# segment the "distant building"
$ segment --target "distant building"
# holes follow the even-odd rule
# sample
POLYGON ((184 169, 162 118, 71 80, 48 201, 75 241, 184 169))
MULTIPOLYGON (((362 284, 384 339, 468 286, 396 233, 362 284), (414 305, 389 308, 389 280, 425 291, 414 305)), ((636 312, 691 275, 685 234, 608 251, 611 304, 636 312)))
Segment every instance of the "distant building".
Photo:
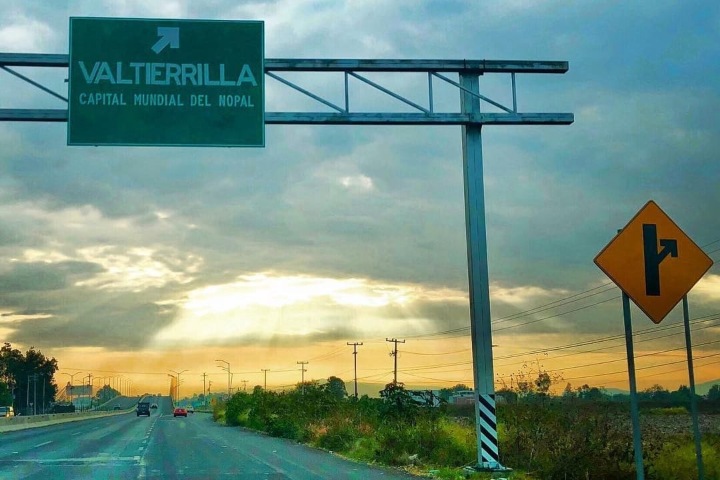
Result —
POLYGON ((440 391, 438 390, 408 390, 407 392, 415 403, 421 406, 426 406, 439 407, 441 403, 441 399, 439 395, 440 391))
POLYGON ((452 405, 467 405, 474 404, 474 390, 459 390, 453 392, 448 399, 448 403, 452 405))
MULTIPOLYGON (((472 390, 459 390, 452 393, 448 399, 448 403, 452 405, 470 405, 474 404, 475 400, 475 392, 472 390)), ((496 404, 501 404, 506 403, 506 399, 501 395, 495 395, 496 404)))

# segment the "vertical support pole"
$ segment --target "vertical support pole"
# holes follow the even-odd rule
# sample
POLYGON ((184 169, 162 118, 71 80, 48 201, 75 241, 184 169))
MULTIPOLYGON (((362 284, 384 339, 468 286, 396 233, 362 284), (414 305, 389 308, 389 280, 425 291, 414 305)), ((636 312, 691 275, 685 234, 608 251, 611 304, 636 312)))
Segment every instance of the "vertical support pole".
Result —
MULTIPOLYGON (((464 125, 462 129, 462 140, 468 268, 470 307, 470 316, 474 379, 476 399, 476 430, 478 450, 477 454, 478 468, 486 470, 504 470, 499 461, 499 457, 495 401, 489 289, 484 194, 481 131, 481 125, 464 125)), ((479 98, 461 90, 461 112, 480 114, 479 98)), ((479 73, 460 73, 460 85, 469 91, 479 95, 479 73)))
POLYGON ((512 95, 513 101, 513 112, 517 114, 517 104, 516 89, 516 85, 515 72, 511 72, 512 95))
POLYGON ((428 86, 429 106, 429 110, 432 114, 434 110, 433 91, 433 82, 432 78, 433 74, 432 72, 428 72, 428 86))
POLYGON ((345 113, 349 113, 349 76, 347 71, 345 71, 344 74, 344 85, 345 107, 345 113))
POLYGON ((697 402, 695 389, 694 368, 693 363, 691 334, 689 320, 689 308, 686 294, 682 299, 683 305, 683 311, 687 357, 688 363, 690 390, 690 400, 694 439, 695 441, 696 458, 699 480, 704 480, 704 471, 702 455, 701 436, 699 428, 697 402))
POLYGON ((631 413, 633 432, 633 439, 636 474, 636 480, 644 480, 644 471, 642 447, 637 392, 635 372, 634 353, 632 334, 632 328, 630 307, 628 295, 623 290, 622 297, 622 302, 626 342, 626 346, 630 391, 631 413))

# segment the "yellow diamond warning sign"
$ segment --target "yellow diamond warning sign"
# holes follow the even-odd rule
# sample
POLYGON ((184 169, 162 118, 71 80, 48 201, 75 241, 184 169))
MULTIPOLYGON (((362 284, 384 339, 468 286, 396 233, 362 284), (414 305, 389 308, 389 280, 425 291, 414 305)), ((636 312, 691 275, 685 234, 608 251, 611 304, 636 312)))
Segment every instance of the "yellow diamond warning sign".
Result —
POLYGON ((638 306, 646 314, 656 323, 660 323, 663 319, 712 266, 713 262, 672 220, 655 202, 649 201, 622 230, 593 260, 638 306))

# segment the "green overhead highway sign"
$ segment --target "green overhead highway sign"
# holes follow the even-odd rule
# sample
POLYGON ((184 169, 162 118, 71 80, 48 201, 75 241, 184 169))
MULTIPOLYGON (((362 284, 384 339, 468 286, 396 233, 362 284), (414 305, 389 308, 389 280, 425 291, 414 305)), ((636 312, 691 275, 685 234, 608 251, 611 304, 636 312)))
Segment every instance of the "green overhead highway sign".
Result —
POLYGON ((169 146, 231 146, 264 147, 264 24, 260 21, 231 21, 98 18, 72 17, 70 23, 68 145, 169 146))

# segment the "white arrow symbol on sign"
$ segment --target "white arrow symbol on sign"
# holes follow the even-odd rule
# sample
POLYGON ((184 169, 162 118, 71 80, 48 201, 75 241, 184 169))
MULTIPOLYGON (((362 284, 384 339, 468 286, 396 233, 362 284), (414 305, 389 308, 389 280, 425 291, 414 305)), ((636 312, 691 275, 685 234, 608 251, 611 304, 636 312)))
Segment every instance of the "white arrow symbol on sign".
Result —
POLYGON ((161 52, 166 46, 170 46, 170 48, 176 49, 180 47, 179 27, 157 27, 157 33, 160 38, 158 40, 151 48, 156 54, 161 52))

